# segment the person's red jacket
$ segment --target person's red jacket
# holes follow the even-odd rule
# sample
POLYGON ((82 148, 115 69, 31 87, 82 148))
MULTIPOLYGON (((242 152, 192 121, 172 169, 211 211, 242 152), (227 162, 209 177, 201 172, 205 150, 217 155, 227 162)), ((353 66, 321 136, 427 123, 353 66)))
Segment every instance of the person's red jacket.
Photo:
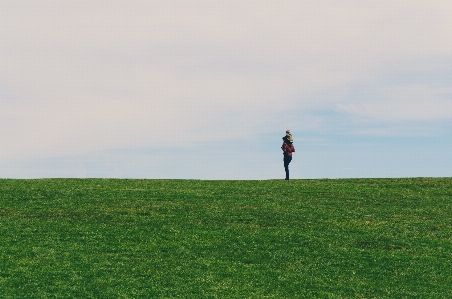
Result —
POLYGON ((293 144, 294 143, 290 143, 290 144, 286 142, 283 142, 283 143, 282 147, 281 147, 284 153, 284 155, 292 156, 292 153, 295 152, 295 148, 293 144))

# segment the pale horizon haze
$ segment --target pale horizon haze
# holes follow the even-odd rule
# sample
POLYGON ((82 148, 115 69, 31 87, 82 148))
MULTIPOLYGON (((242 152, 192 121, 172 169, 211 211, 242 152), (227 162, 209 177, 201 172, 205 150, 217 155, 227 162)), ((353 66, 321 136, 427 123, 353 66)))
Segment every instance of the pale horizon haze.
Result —
POLYGON ((291 129, 296 150, 290 165, 291 179, 329 178, 452 177, 452 0, 318 0, 314 1, 200 0, 133 1, 117 0, 0 0, 0 178, 115 178, 259 180, 284 178, 281 143, 286 130, 291 129))

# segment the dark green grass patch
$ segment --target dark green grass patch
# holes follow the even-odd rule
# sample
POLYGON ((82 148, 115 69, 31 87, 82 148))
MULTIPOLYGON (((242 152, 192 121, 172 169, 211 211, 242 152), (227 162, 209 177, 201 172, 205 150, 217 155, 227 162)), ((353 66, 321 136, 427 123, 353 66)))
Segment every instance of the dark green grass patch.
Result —
POLYGON ((229 181, 74 179, 26 180, 0 180, 0 298, 448 298, 452 297, 452 179, 415 178, 407 179, 295 180, 291 181, 229 181))

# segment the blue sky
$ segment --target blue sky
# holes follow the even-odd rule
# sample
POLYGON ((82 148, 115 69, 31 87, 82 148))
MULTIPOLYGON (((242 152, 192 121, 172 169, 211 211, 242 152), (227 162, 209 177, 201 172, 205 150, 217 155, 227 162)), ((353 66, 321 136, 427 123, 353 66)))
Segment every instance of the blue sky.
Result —
POLYGON ((0 178, 85 177, 215 179, 276 179, 284 177, 281 142, 286 129, 292 130, 296 151, 291 167, 291 178, 408 177, 443 177, 452 175, 452 70, 452 2, 440 0, 263 1, 245 0, 236 1, 186 0, 149 1, 41 0, 0 0, 0 178))

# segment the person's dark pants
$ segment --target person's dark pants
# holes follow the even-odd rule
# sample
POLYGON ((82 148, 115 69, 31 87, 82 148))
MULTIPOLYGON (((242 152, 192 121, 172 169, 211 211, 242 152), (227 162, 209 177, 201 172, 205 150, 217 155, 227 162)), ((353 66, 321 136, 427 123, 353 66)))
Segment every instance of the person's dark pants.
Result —
POLYGON ((289 165, 292 160, 292 156, 284 155, 284 165, 286 176, 285 180, 289 180, 289 165))

